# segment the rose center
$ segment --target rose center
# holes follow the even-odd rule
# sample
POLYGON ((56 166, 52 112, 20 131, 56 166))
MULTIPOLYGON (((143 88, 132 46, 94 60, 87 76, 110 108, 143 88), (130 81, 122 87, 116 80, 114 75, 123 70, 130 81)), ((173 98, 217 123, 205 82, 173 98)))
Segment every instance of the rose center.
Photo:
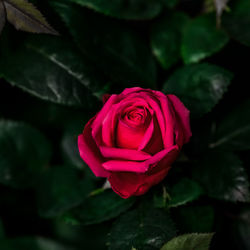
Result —
POLYGON ((146 130, 151 120, 151 116, 150 113, 146 107, 140 106, 132 106, 125 109, 124 109, 117 126, 117 134, 116 139, 117 137, 116 143, 118 147, 124 148, 137 149, 139 146, 144 136, 146 130))

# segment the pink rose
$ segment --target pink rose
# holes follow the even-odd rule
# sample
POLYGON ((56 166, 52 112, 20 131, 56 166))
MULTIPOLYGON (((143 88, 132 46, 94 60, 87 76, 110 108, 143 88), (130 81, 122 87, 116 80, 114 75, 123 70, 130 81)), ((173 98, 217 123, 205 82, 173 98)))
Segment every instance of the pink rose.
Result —
POLYGON ((78 145, 81 157, 88 165, 96 176, 108 178, 113 190, 123 198, 127 198, 131 196, 144 194, 152 186, 163 180, 177 156, 183 144, 188 142, 191 136, 189 117, 189 112, 178 98, 173 95, 164 95, 162 92, 135 87, 126 89, 119 95, 113 94, 104 98, 106 102, 100 112, 87 123, 82 134, 78 138, 78 145))

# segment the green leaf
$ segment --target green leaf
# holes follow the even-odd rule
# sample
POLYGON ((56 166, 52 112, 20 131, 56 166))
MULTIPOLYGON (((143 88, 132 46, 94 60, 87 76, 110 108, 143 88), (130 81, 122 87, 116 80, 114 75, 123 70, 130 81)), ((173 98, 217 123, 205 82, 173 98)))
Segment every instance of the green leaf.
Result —
POLYGON ((181 50, 183 59, 186 64, 198 62, 207 57, 212 55, 220 50, 225 46, 229 39, 227 35, 223 30, 216 28, 216 20, 214 15, 203 15, 191 20, 185 27, 183 31, 183 37, 182 46, 181 50))
POLYGON ((181 32, 184 25, 188 20, 188 17, 183 13, 174 12, 176 13, 170 14, 166 17, 162 18, 153 25, 151 33, 151 44, 153 52, 159 62, 164 69, 168 69, 169 68, 176 63, 177 63, 180 57, 181 37, 181 32))
POLYGON ((127 199, 123 199, 116 194, 111 190, 102 190, 96 194, 92 194, 79 206, 74 208, 66 214, 66 218, 70 218, 71 220, 75 221, 79 224, 89 225, 90 224, 95 224, 115 218, 128 209, 133 205, 135 201, 134 197, 127 199))
POLYGON ((15 26, 16 29, 35 33, 45 33, 49 34, 58 35, 58 33, 48 24, 46 20, 38 10, 30 3, 25 0, 3 0, 3 2, 6 12, 8 21, 15 26))
POLYGON ((70 31, 81 50, 85 54, 104 72, 112 79, 117 82, 125 84, 127 86, 132 83, 142 86, 148 86, 153 87, 156 81, 156 67, 150 50, 138 34, 133 31, 126 26, 118 22, 114 22, 113 20, 97 14, 88 10, 56 1, 52 1, 51 4, 61 17, 70 31))
POLYGON ((72 117, 67 126, 63 135, 61 143, 62 157, 66 164, 69 164, 79 169, 83 169, 84 165, 85 165, 83 160, 81 158, 79 152, 78 145, 77 141, 78 135, 82 133, 84 122, 86 125, 87 121, 83 116, 81 111, 81 115, 78 119, 78 117, 72 117))
POLYGON ((92 181, 88 178, 81 179, 78 172, 74 169, 66 166, 57 166, 50 169, 42 175, 38 188, 38 206, 39 214, 44 217, 54 217, 60 215, 74 207, 78 205, 86 198, 89 193, 94 187, 92 181))
POLYGON ((129 19, 136 20, 151 19, 157 16, 160 12, 162 8, 160 1, 150 0, 145 1, 143 0, 139 0, 135 1, 131 0, 116 0, 108 1, 108 2, 104 0, 70 0, 71 2, 76 3, 82 6, 92 9, 96 11, 104 14, 110 16, 123 19, 129 19))
POLYGON ((245 171, 240 160, 236 155, 231 152, 221 152, 211 151, 197 161, 196 165, 192 173, 197 181, 201 184, 205 191, 210 197, 222 200, 235 202, 239 201, 244 202, 250 202, 249 184, 246 172, 245 171))
POLYGON ((231 1, 235 4, 232 7, 231 11, 229 13, 225 13, 222 18, 222 25, 232 38, 233 38, 245 45, 250 46, 250 33, 249 29, 250 21, 250 0, 239 0, 237 1, 231 1))
POLYGON ((250 137, 250 119, 249 114, 250 104, 250 100, 248 100, 243 103, 235 108, 235 109, 231 111, 225 116, 221 118, 221 122, 218 123, 216 129, 214 137, 214 141, 210 144, 210 148, 220 147, 231 150, 246 150, 250 149, 250 143, 249 145, 250 137))
POLYGON ((6 19, 5 7, 4 6, 3 1, 0 1, 0 35, 5 25, 6 19))
POLYGON ((173 8, 178 4, 179 0, 161 0, 161 1, 167 8, 171 8, 172 9, 173 8))
POLYGON ((204 233, 212 231, 214 225, 215 219, 215 212, 213 208, 213 207, 206 205, 198 205, 193 203, 188 205, 179 207, 174 209, 175 210, 171 210, 173 215, 174 215, 174 222, 176 223, 176 227, 178 228, 181 233, 192 232, 197 233, 204 233))
POLYGON ((9 250, 28 250, 26 249, 35 250, 73 250, 74 248, 66 246, 51 240, 39 237, 20 237, 18 238, 13 238, 0 241, 0 249, 9 250))
POLYGON ((41 171, 48 163, 50 159, 51 153, 51 146, 45 137, 37 130, 28 125, 27 124, 9 121, 0 121, 0 183, 13 187, 18 188, 25 188, 30 186, 36 183, 38 176, 41 171))
POLYGON ((176 183, 171 189, 169 193, 171 198, 169 203, 169 207, 175 207, 183 205, 187 203, 195 200, 198 199, 203 192, 202 188, 195 182, 189 179, 185 178, 183 178, 183 179, 176 183))
POLYGON ((226 91, 230 83, 232 78, 232 74, 228 71, 220 67, 211 64, 204 63, 200 64, 194 65, 189 65, 179 69, 170 77, 163 87, 163 91, 168 94, 173 94, 177 95, 190 110, 192 115, 201 115, 210 111, 218 102, 226 91))
POLYGON ((213 233, 200 234, 194 233, 193 234, 189 234, 181 235, 177 237, 174 238, 165 244, 161 249, 162 250, 209 250, 209 246, 213 236, 213 233))
POLYGON ((0 60, 0 75, 12 84, 40 98, 61 104, 79 106, 84 106, 88 108, 92 107, 96 104, 98 100, 97 96, 100 96, 105 85, 102 79, 102 75, 95 71, 95 69, 89 61, 80 56, 78 51, 73 48, 70 43, 61 39, 60 37, 41 37, 38 39, 32 39, 28 40, 17 50, 6 51, 4 56, 0 60))
POLYGON ((125 250, 130 249, 133 247, 137 249, 150 250, 156 250, 160 248, 167 241, 174 237, 176 234, 175 228, 171 219, 169 215, 166 211, 159 209, 154 209, 149 206, 143 207, 139 207, 139 208, 126 213, 117 220, 112 227, 108 242, 110 250, 125 250))

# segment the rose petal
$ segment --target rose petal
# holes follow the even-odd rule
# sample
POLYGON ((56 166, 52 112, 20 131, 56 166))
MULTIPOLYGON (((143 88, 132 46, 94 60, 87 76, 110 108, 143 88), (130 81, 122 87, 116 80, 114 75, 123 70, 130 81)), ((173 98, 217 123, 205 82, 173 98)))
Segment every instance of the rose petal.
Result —
POLYGON ((152 157, 151 155, 142 151, 134 150, 130 149, 126 149, 109 147, 102 146, 101 145, 100 150, 102 154, 105 158, 111 158, 127 160, 142 161, 149 159, 151 157, 152 157))
POLYGON ((118 172, 130 172, 143 173, 147 171, 148 167, 148 165, 144 162, 129 161, 115 160, 111 160, 102 164, 103 168, 107 170, 107 171, 118 172))
POLYGON ((136 161, 114 160, 107 161, 102 164, 103 168, 104 168, 108 171, 117 172, 129 172, 144 173, 148 170, 150 166, 153 166, 161 161, 164 157, 168 158, 168 162, 166 162, 171 164, 175 158, 172 157, 175 156, 178 151, 178 146, 174 146, 168 149, 165 149, 159 152, 153 156, 144 161, 140 162, 136 161))
POLYGON ((165 116, 164 118, 162 110, 160 106, 160 102, 154 98, 154 97, 150 95, 145 94, 143 95, 145 99, 154 111, 155 114, 161 131, 161 136, 164 142, 165 138, 166 125, 165 116))
POLYGON ((150 139, 147 143, 143 149, 143 151, 144 151, 150 154, 154 154, 164 149, 162 138, 161 131, 158 124, 157 120, 154 115, 153 120, 154 126, 153 133, 150 139))
POLYGON ((180 121, 184 134, 183 132, 184 137, 183 139, 184 143, 187 143, 192 135, 191 129, 190 126, 190 112, 179 99, 174 95, 167 95, 167 96, 171 101, 177 116, 178 116, 178 120, 180 121))
POLYGON ((168 166, 151 175, 149 174, 126 173, 122 172, 112 172, 108 179, 110 183, 113 190, 124 199, 128 198, 132 196, 142 195, 148 191, 150 187, 157 184, 164 179, 168 172, 170 168, 170 166, 168 166))
POLYGON ((152 118, 148 127, 141 142, 140 143, 138 150, 143 150, 146 146, 152 137, 152 135, 154 131, 154 123, 153 118, 152 118))
POLYGON ((166 148, 173 145, 174 143, 174 130, 175 120, 174 122, 175 116, 172 106, 168 99, 166 95, 165 95, 159 91, 155 91, 155 94, 158 96, 159 102, 160 100, 162 112, 165 119, 166 124, 167 124, 165 133, 165 137, 163 139, 163 143, 165 148, 166 148))
POLYGON ((117 100, 117 95, 111 95, 110 97, 99 112, 96 116, 96 117, 91 127, 92 127, 92 132, 91 132, 94 139, 98 144, 100 143, 97 137, 98 133, 100 131, 102 124, 103 121, 106 116, 109 112, 109 111, 113 104, 115 104, 117 100))
POLYGON ((91 125, 94 119, 93 117, 86 125, 82 134, 78 136, 78 146, 81 158, 83 159, 97 177, 108 177, 109 173, 102 167, 102 163, 104 159, 97 147, 97 146, 91 135, 91 125))
POLYGON ((135 149, 136 149, 139 147, 140 143, 142 140, 146 129, 145 127, 141 127, 137 128, 131 127, 126 124, 120 119, 118 122, 116 134, 116 146, 120 148, 135 149))

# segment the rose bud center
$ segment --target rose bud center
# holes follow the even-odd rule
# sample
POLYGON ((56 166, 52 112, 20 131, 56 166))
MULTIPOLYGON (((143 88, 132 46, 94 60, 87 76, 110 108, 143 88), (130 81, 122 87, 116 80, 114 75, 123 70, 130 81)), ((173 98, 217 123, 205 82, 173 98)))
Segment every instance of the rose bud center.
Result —
POLYGON ((123 111, 118 122, 117 128, 116 145, 121 148, 136 149, 138 148, 144 136, 146 130, 152 118, 150 113, 147 108, 140 106, 134 106, 124 109, 123 111))

